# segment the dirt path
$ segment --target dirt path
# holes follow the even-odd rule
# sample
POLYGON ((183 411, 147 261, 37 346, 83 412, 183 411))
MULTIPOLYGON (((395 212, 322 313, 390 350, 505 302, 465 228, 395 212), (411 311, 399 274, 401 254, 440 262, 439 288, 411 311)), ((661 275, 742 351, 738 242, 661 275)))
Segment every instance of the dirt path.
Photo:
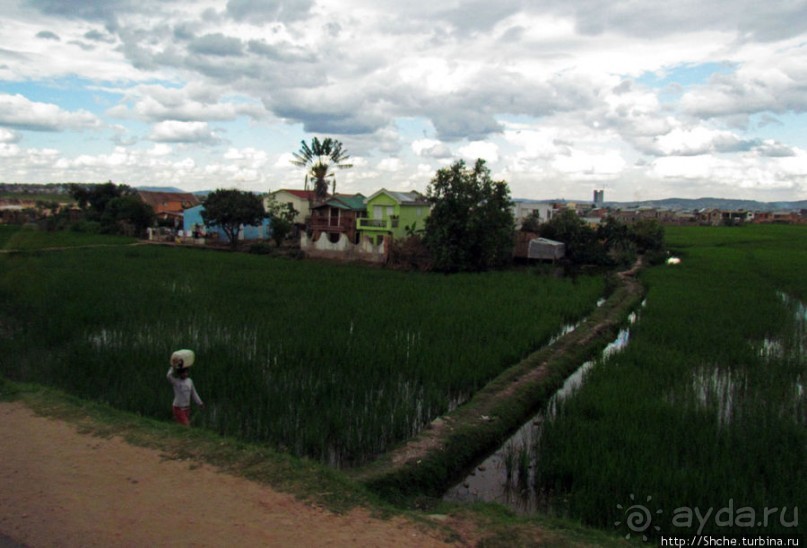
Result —
POLYGON ((400 518, 385 520, 372 518, 366 510, 354 510, 342 516, 302 503, 290 495, 273 491, 269 487, 227 474, 197 463, 163 459, 158 451, 130 445, 119 439, 105 439, 80 433, 70 423, 38 416, 22 403, 0 402, 0 547, 10 539, 26 546, 292 546, 447 546, 437 533, 400 518))

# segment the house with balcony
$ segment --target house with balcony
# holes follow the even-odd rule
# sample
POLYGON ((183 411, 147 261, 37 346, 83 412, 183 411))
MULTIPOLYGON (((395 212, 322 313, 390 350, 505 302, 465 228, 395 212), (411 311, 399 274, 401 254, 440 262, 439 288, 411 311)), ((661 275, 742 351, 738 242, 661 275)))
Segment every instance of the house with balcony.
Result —
POLYGON ((341 234, 345 234, 349 242, 358 244, 359 234, 357 228, 357 222, 366 215, 365 197, 361 194, 351 195, 337 194, 328 198, 324 202, 314 205, 311 209, 308 225, 313 242, 318 240, 324 233, 333 244, 339 240, 341 234))
POLYGON ((407 227, 416 232, 424 230, 426 220, 430 212, 430 205, 426 197, 417 192, 398 192, 381 189, 366 199, 365 204, 367 217, 357 219, 357 229, 360 235, 369 237, 372 242, 377 243, 382 241, 385 236, 396 238, 404 238, 407 234, 407 227))

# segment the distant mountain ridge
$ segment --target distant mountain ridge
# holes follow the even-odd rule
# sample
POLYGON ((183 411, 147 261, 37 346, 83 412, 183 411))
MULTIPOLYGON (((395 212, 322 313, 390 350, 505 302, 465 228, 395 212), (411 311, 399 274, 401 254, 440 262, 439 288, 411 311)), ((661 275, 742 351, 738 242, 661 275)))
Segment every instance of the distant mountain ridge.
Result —
POLYGON ((134 188, 140 191, 155 192, 178 193, 186 193, 185 191, 176 187, 149 186, 139 186, 134 188))
MULTIPOLYGON (((807 209, 807 200, 795 201, 763 202, 751 200, 706 197, 697 199, 671 198, 655 200, 633 201, 624 202, 610 201, 605 201, 603 206, 622 209, 643 207, 660 208, 681 211, 691 211, 705 209, 732 210, 761 211, 798 211, 802 209, 807 209)), ((564 203, 568 202, 583 203, 591 203, 591 200, 548 199, 544 200, 518 199, 516 200, 529 203, 564 203)))
POLYGON ((631 202, 606 202, 607 206, 632 207, 646 207, 663 208, 673 210, 693 210, 708 209, 731 210, 762 211, 778 211, 807 209, 807 200, 795 201, 765 202, 750 200, 705 197, 696 199, 672 198, 657 200, 650 200, 631 202))
MULTIPOLYGON (((762 202, 758 201, 709 197, 697 198, 699 199, 671 198, 652 200, 617 202, 613 201, 607 201, 603 204, 608 207, 621 208, 651 207, 682 211, 691 211, 704 209, 763 211, 798 211, 807 208, 807 200, 793 201, 762 202)), ((61 183, 40 184, 32 183, 0 183, 0 195, 7 193, 28 193, 47 192, 57 194, 69 194, 69 183, 61 183)), ((136 190, 159 192, 170 192, 187 193, 183 189, 171 186, 136 186, 136 190)), ((560 202, 591 203, 591 200, 557 199, 516 199, 528 203, 545 203, 560 202)), ((202 198, 209 194, 211 190, 203 190, 190 192, 202 198)))

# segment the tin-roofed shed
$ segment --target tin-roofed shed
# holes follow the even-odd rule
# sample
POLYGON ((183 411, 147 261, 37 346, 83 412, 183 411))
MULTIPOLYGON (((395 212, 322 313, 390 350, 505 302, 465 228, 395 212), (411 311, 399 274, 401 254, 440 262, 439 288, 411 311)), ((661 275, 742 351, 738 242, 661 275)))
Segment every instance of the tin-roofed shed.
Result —
POLYGON ((545 238, 536 238, 529 241, 528 254, 528 259, 552 260, 552 261, 560 259, 565 256, 565 244, 561 242, 556 241, 545 238))

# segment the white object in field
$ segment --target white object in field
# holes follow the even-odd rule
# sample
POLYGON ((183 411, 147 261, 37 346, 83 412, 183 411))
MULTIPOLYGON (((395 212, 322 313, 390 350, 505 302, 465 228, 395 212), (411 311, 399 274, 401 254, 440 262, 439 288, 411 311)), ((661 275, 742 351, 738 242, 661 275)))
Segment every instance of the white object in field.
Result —
POLYGON ((676 265, 681 263, 681 262, 680 258, 675 257, 671 257, 667 259, 666 263, 669 265, 676 265))
POLYGON ((171 356, 170 363, 172 366, 177 367, 181 359, 183 367, 189 367, 193 365, 195 359, 195 355, 193 351, 188 349, 181 349, 173 352, 171 356))

